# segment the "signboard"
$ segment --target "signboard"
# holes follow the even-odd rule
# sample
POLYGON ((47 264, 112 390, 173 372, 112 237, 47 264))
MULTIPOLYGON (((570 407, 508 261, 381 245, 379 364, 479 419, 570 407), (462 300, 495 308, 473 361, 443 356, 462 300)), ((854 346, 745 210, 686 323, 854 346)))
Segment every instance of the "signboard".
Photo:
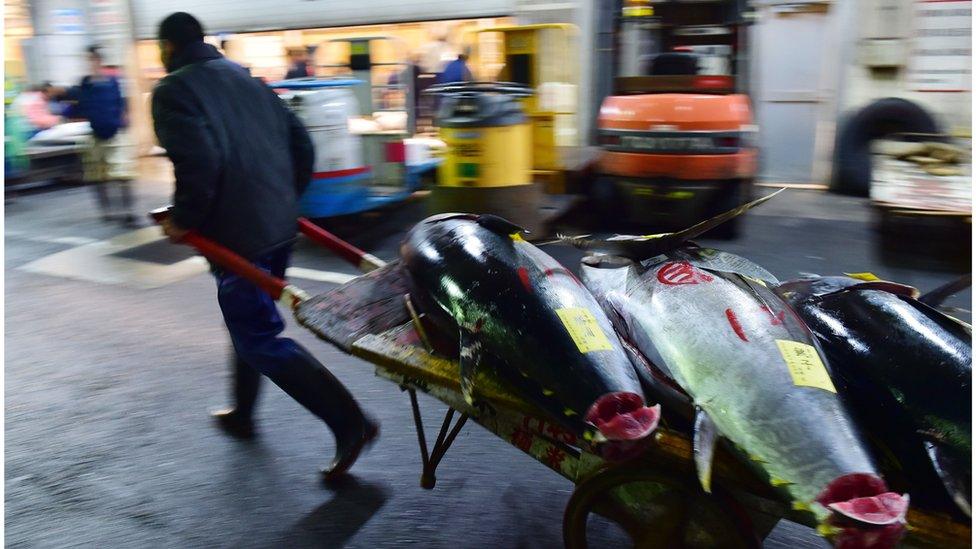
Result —
POLYGON ((962 174, 950 176, 937 176, 929 174, 916 164, 881 155, 875 155, 870 193, 872 202, 880 206, 891 208, 932 211, 972 215, 972 175, 970 162, 961 164, 962 174))
POLYGON ((971 26, 972 0, 916 0, 914 7, 914 28, 908 78, 910 90, 920 92, 968 92, 971 88, 971 26))
POLYGON ((51 11, 53 33, 58 34, 83 34, 85 31, 85 24, 83 12, 79 9, 55 9, 51 11))

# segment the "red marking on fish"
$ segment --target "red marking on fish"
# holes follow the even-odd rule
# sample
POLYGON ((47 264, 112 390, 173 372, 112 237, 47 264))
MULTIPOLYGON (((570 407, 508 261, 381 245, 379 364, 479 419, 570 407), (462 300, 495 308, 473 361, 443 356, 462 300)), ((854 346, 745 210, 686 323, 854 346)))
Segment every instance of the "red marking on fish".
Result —
POLYGON ((764 305, 759 308, 769 315, 770 319, 771 325, 775 326, 782 325, 785 319, 785 311, 779 311, 778 313, 774 314, 768 306, 764 305))
POLYGON ((730 325, 738 337, 745 342, 749 341, 743 330, 743 329, 736 316, 733 310, 730 308, 725 310, 725 314, 730 325))
POLYGON ((525 267, 519 267, 517 270, 519 278, 522 284, 528 292, 532 293, 532 288, 530 279, 528 271, 525 267))
POLYGON ((563 274, 571 278, 578 285, 582 287, 581 281, 570 271, 564 268, 561 267, 557 268, 549 268, 545 269, 544 274, 547 277, 551 277, 556 274, 563 274))
POLYGON ((697 269, 686 261, 665 263, 658 271, 657 276, 659 282, 669 285, 674 285, 697 284, 700 282, 711 282, 713 277, 697 269))

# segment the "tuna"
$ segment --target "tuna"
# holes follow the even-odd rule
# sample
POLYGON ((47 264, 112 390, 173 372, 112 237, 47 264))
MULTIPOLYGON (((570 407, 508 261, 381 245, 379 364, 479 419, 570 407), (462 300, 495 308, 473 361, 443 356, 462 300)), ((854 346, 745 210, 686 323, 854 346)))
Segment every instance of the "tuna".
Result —
POLYGON ((659 386, 671 384, 669 396, 679 399, 682 392, 695 410, 694 433, 695 461, 703 488, 710 490, 711 462, 717 437, 724 437, 791 499, 795 508, 812 512, 825 528, 831 524, 850 547, 867 546, 871 540, 885 539, 888 547, 900 538, 909 498, 889 491, 833 382, 829 367, 808 327, 769 287, 775 283, 773 276, 741 259, 736 266, 733 255, 686 245, 641 262, 614 256, 590 256, 583 259, 582 280, 604 307, 622 339, 640 359, 637 368, 651 368, 659 386))
POLYGON ((603 310, 575 276, 543 251, 521 238, 522 229, 494 215, 444 214, 427 218, 410 231, 400 249, 412 300, 442 333, 458 335, 461 389, 469 404, 477 401, 476 371, 487 361, 497 366, 498 373, 522 389, 522 396, 548 412, 552 417, 596 447, 607 459, 622 458, 638 451, 656 427, 660 416, 660 406, 648 407, 639 381, 603 310))
POLYGON ((548 243, 559 243, 572 245, 578 248, 588 250, 597 249, 605 253, 633 259, 639 261, 679 248, 689 241, 748 211, 770 200, 786 189, 782 188, 768 195, 744 204, 678 232, 643 235, 617 235, 607 238, 594 238, 590 235, 569 236, 559 235, 558 239, 548 243))
POLYGON ((879 280, 867 282, 849 277, 817 277, 783 283, 776 288, 813 331, 833 366, 839 389, 880 451, 878 455, 891 456, 889 479, 897 476, 918 502, 930 507, 945 504, 947 495, 963 514, 971 515, 971 370, 972 366, 971 327, 934 309, 940 301, 969 282, 967 277, 961 284, 951 283, 915 300, 919 293, 910 287, 879 280))

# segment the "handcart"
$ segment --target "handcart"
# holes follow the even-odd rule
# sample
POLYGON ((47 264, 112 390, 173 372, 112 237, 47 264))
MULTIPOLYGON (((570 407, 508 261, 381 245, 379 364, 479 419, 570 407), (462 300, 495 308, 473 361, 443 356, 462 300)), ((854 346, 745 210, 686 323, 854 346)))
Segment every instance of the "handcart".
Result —
MULTIPOLYGON (((312 296, 283 280, 269 275, 234 253, 192 232, 183 239, 209 260, 248 279, 293 311, 297 322, 334 346, 373 365, 377 375, 394 383, 409 395, 421 456, 421 487, 435 488, 437 466, 469 419, 576 484, 563 516, 563 542, 568 549, 586 548, 588 519, 594 512, 619 524, 639 547, 758 547, 782 518, 815 527, 812 516, 792 509, 789 502, 756 473, 720 447, 716 453, 711 494, 703 493, 695 472, 690 435, 661 423, 648 450, 636 459, 618 463, 605 462, 585 441, 577 438, 539 408, 521 397, 489 368, 481 368, 476 379, 479 401, 467 405, 460 390, 457 360, 433 351, 437 334, 413 306, 406 280, 398 262, 384 263, 304 219, 299 224, 302 233, 367 273, 323 294, 312 296), (428 445, 416 392, 424 392, 449 406, 432 446, 428 445)), ((904 545, 914 547, 970 547, 971 528, 945 515, 912 509, 908 515, 909 528, 904 545)), ((158 222, 168 215, 164 208, 151 214, 158 222)))

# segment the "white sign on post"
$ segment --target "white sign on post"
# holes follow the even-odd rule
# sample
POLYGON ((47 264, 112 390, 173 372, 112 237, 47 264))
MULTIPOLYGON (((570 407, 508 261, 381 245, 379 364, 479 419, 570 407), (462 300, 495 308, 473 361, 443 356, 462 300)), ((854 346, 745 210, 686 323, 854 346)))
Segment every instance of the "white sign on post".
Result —
POLYGON ((909 89, 920 92, 969 92, 971 88, 971 28, 972 0, 916 0, 914 8, 914 28, 908 76, 909 89))
POLYGON ((83 34, 85 31, 84 13, 78 9, 71 8, 69 9, 56 9, 52 10, 51 15, 52 26, 54 34, 83 34))

